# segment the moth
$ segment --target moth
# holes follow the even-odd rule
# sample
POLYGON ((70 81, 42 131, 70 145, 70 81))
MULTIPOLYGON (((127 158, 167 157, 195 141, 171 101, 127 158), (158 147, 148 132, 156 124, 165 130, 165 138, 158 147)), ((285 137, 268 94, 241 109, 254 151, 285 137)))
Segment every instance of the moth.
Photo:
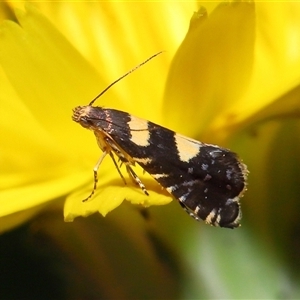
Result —
POLYGON ((134 171, 132 167, 138 164, 148 173, 174 198, 178 200, 180 205, 196 220, 203 220, 208 224, 221 227, 234 228, 239 226, 242 215, 240 204, 240 199, 245 191, 248 171, 246 167, 234 152, 216 145, 208 144, 186 137, 169 129, 119 110, 93 106, 94 102, 114 84, 159 54, 160 51, 112 83, 86 106, 79 106, 74 109, 72 119, 84 127, 94 132, 98 145, 103 152, 94 169, 94 186, 92 192, 83 202, 92 197, 97 187, 98 175, 98 170, 101 163, 106 156, 110 156, 121 177, 125 181, 121 173, 115 157, 124 165, 129 175, 139 186, 147 197, 149 194, 144 184, 134 171))

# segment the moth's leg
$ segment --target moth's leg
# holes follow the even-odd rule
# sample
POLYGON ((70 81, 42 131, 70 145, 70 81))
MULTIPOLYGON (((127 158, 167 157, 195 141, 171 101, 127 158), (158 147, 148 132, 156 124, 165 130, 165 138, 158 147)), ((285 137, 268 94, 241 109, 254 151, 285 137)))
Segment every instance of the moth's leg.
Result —
MULTIPOLYGON (((98 176, 98 170, 100 166, 100 165, 107 154, 109 153, 105 151, 104 151, 102 155, 96 164, 93 169, 94 175, 94 184, 93 189, 91 193, 88 197, 81 201, 85 202, 89 200, 93 195, 95 192, 97 188, 98 176)), ((110 155, 112 153, 110 152, 109 152, 110 155)))
POLYGON ((135 173, 129 165, 130 164, 125 164, 126 166, 127 171, 130 176, 133 180, 133 181, 137 183, 144 193, 148 196, 149 196, 149 195, 145 186, 140 179, 135 173))
POLYGON ((107 144, 111 147, 112 151, 109 152, 110 157, 111 157, 116 168, 125 185, 126 185, 126 183, 125 179, 120 170, 121 167, 123 163, 128 163, 127 159, 125 158, 123 154, 118 147, 114 141, 107 137, 106 136, 105 140, 107 144), (120 168, 118 165, 113 154, 113 151, 119 159, 118 162, 121 161, 120 168))
POLYGON ((125 185, 126 185, 126 182, 124 176, 123 176, 117 163, 115 160, 114 156, 112 152, 109 152, 109 154, 112 159, 117 170, 125 185))

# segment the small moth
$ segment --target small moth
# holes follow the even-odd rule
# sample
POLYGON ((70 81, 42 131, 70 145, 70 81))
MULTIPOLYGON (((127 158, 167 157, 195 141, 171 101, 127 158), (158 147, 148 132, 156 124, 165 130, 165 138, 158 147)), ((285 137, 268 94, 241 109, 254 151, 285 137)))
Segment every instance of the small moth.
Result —
POLYGON ((145 186, 131 167, 138 163, 149 174, 178 201, 188 214, 197 220, 203 219, 209 225, 231 228, 239 227, 242 214, 239 201, 245 190, 248 171, 246 165, 242 163, 236 154, 227 149, 214 145, 208 144, 186 137, 166 128, 135 116, 123 111, 93 106, 94 102, 112 86, 120 80, 159 54, 160 51, 112 83, 86 106, 79 106, 74 109, 72 119, 84 127, 93 131, 96 137, 98 145, 103 153, 94 168, 94 186, 92 192, 83 202, 92 197, 97 187, 99 166, 107 154, 112 158, 114 164, 123 181, 125 182, 115 158, 115 156, 124 164, 129 175, 147 196, 149 195, 145 186))

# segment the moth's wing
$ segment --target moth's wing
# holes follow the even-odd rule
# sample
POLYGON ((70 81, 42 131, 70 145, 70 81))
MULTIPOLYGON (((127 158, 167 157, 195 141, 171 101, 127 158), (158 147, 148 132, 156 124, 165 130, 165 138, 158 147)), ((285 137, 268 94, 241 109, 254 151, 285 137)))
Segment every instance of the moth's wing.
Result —
MULTIPOLYGON (((149 173, 179 201, 194 218, 200 218, 213 225, 228 227, 236 227, 241 217, 239 199, 245 188, 246 175, 245 166, 241 163, 236 154, 226 149, 213 145, 205 144, 195 140, 173 133, 173 143, 171 139, 172 134, 165 136, 164 153, 158 151, 160 154, 156 158, 149 173)), ((143 166, 147 171, 147 165, 143 166)))
POLYGON ((185 208, 196 218, 200 218, 213 225, 227 227, 236 227, 241 217, 239 198, 245 188, 246 173, 246 168, 239 160, 235 153, 214 145, 205 144, 178 134, 168 129, 145 120, 129 116, 128 126, 119 126, 109 132, 116 143, 131 157, 133 161, 141 165, 143 169, 156 179, 166 190, 182 203, 185 208))

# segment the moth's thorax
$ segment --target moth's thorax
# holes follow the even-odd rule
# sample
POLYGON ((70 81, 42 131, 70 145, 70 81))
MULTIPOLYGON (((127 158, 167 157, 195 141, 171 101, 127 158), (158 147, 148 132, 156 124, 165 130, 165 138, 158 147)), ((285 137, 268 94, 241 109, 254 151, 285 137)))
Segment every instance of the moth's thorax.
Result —
POLYGON ((101 150, 105 152, 106 151, 108 151, 109 152, 111 147, 109 147, 109 143, 108 145, 106 138, 107 140, 107 136, 104 131, 99 130, 95 131, 94 129, 94 133, 96 137, 97 143, 101 150))
MULTIPOLYGON (((121 146, 116 143, 111 135, 115 133, 116 129, 114 123, 114 121, 117 125, 117 129, 119 125, 123 126, 126 124, 120 123, 120 119, 128 114, 121 112, 119 119, 114 120, 111 116, 112 110, 108 109, 103 109, 102 107, 84 106, 77 106, 73 111, 73 120, 81 125, 85 128, 89 129, 93 131, 96 137, 97 143, 101 150, 107 153, 113 151, 121 161, 127 161, 130 165, 134 165, 134 161, 131 156, 127 154, 127 152, 123 150, 121 146)), ((118 114, 116 110, 114 114, 118 114)))

